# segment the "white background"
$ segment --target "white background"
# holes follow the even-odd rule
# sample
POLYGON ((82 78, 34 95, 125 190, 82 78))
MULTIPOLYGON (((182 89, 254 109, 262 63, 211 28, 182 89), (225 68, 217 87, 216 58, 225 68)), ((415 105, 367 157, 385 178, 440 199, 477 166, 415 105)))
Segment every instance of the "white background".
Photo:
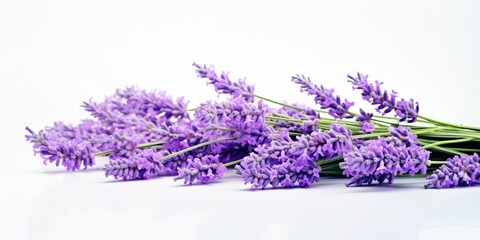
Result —
POLYGON ((105 178, 99 168, 84 172, 65 173, 63 169, 43 166, 39 157, 33 157, 31 146, 24 141, 25 125, 37 130, 58 120, 73 123, 89 116, 78 106, 90 97, 99 100, 121 87, 135 85, 148 89, 162 89, 174 96, 186 96, 192 108, 202 100, 216 98, 214 91, 195 76, 192 62, 214 64, 218 70, 230 71, 232 79, 246 77, 248 82, 255 83, 257 94, 276 99, 312 104, 311 98, 302 95, 290 81, 290 76, 297 73, 309 75, 314 81, 336 89, 341 96, 361 103, 357 94, 352 94, 344 76, 360 71, 386 83, 385 88, 398 90, 403 98, 413 97, 420 102, 421 114, 455 123, 480 125, 478 104, 480 53, 480 1, 243 1, 235 3, 219 1, 0 1, 0 97, 1 101, 0 220, 0 239, 133 239, 137 237, 152 239, 336 239, 417 239, 476 238, 480 232, 479 187, 437 191, 422 189, 424 178, 398 179, 394 185, 382 187, 344 188, 345 180, 325 179, 309 189, 250 191, 232 173, 220 182, 205 186, 184 187, 168 178, 131 182, 117 182, 105 178))

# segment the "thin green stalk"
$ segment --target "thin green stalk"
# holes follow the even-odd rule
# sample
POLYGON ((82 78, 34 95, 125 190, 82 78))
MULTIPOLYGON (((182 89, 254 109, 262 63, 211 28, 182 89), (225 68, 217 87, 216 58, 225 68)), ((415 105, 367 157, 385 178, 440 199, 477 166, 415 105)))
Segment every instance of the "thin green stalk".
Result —
POLYGON ((480 130, 480 127, 475 127, 459 125, 455 124, 447 123, 440 121, 435 120, 427 117, 421 116, 420 115, 417 117, 440 125, 449 126, 457 128, 468 129, 476 130, 480 130))
POLYGON ((320 166, 330 163, 341 160, 344 158, 340 156, 338 157, 337 157, 329 159, 321 159, 316 161, 315 164, 318 166, 320 166))
POLYGON ((119 150, 105 150, 107 151, 102 151, 93 153, 94 158, 95 157, 100 156, 105 156, 118 151, 119 150))
POLYGON ((240 163, 241 161, 241 159, 240 159, 238 160, 237 160, 223 164, 225 167, 228 167, 236 165, 240 163))
POLYGON ((474 140, 474 138, 464 138, 466 139, 461 139, 451 140, 441 141, 433 143, 423 146, 422 147, 423 149, 427 149, 431 147, 442 145, 450 144, 455 143, 459 143, 466 142, 474 140))
MULTIPOLYGON (((432 148, 439 151, 455 155, 464 155, 464 153, 454 150, 451 150, 453 149, 437 146, 433 146, 430 148, 432 148)), ((420 141, 422 142, 421 139, 420 141)))
POLYGON ((437 165, 435 164, 442 165, 446 163, 446 161, 435 161, 430 160, 428 161, 430 164, 434 164, 437 165))
POLYGON ((148 142, 150 143, 145 143, 137 145, 138 148, 145 148, 153 146, 160 145, 164 144, 164 142, 148 142))
MULTIPOLYGON (((386 136, 390 135, 390 132, 386 132, 382 133, 378 133, 368 134, 357 135, 352 137, 353 139, 366 138, 372 138, 382 136, 386 136)), ((417 131, 413 131, 411 132, 417 135, 421 135, 422 134, 436 131, 440 129, 444 129, 441 127, 433 127, 425 130, 417 131)))
POLYGON ((278 105, 294 109, 298 110, 302 110, 302 108, 298 107, 283 103, 272 100, 255 94, 253 94, 254 97, 270 102, 278 105))
POLYGON ((230 140, 234 140, 237 138, 231 138, 223 137, 225 138, 220 138, 206 142, 198 144, 193 146, 171 154, 166 156, 161 159, 161 161, 164 161, 182 154, 193 150, 198 148, 206 146, 217 142, 230 140))
POLYGON ((448 148, 450 149, 458 151, 467 152, 480 152, 480 149, 476 149, 462 148, 448 148))

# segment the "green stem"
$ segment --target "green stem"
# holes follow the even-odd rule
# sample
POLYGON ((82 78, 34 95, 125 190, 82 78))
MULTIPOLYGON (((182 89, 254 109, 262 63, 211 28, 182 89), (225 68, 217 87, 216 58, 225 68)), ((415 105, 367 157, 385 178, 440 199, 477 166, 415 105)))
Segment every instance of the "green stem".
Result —
POLYGON ((237 160, 230 162, 224 164, 225 167, 228 167, 236 165, 241 162, 241 159, 240 159, 238 160, 237 160))
POLYGON ((456 151, 469 152, 480 152, 480 149, 476 149, 462 148, 448 148, 456 151))
POLYGON ((476 138, 464 138, 466 139, 461 139, 451 140, 441 141, 433 143, 423 146, 422 147, 423 149, 427 149, 431 147, 442 145, 450 144, 455 143, 459 143, 471 141, 475 139, 476 138))
POLYGON ((229 140, 234 140, 237 138, 231 138, 223 137, 225 138, 220 138, 206 142, 199 144, 193 146, 171 154, 166 156, 161 159, 161 161, 164 161, 182 154, 193 150, 198 148, 206 146, 217 142, 229 140))
POLYGON ((464 153, 454 150, 451 150, 453 149, 437 146, 433 146, 430 148, 432 148, 439 151, 452 154, 455 155, 464 155, 464 153))
POLYGON ((100 156, 105 156, 118 151, 119 150, 105 150, 107 151, 102 151, 93 153, 94 158, 95 157, 100 156))
POLYGON ((298 110, 302 110, 302 108, 287 104, 272 100, 255 94, 253 94, 254 97, 270 102, 278 105, 294 109, 298 110))
POLYGON ((431 164, 435 164, 442 165, 446 163, 446 161, 435 161, 429 160, 428 162, 431 164))
MULTIPOLYGON (((357 135, 352 137, 353 139, 366 138, 372 138, 382 136, 386 136, 390 135, 390 132, 386 132, 382 133, 378 133, 368 134, 357 135)), ((413 134, 419 135, 443 129, 442 127, 433 127, 424 130, 416 131, 412 131, 413 134)))
POLYGON ((316 161, 315 164, 318 166, 320 166, 330 163, 341 160, 344 158, 340 156, 337 157, 329 159, 321 159, 316 161))
POLYGON ((475 127, 459 125, 455 124, 447 123, 439 121, 429 118, 422 116, 418 115, 420 116, 417 117, 431 122, 432 123, 441 124, 439 125, 449 126, 457 128, 468 129, 476 130, 480 130, 480 128, 479 127, 475 127))
POLYGON ((150 143, 145 143, 137 145, 138 148, 145 148, 153 146, 160 145, 164 144, 164 142, 148 142, 150 143))

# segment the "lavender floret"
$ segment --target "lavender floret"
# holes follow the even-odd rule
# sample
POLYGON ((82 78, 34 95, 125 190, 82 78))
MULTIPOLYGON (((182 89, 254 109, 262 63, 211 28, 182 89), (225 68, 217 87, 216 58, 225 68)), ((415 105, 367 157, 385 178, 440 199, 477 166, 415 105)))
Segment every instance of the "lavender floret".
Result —
POLYGON ((360 129, 359 129, 362 133, 367 134, 374 132, 375 128, 375 126, 372 122, 371 119, 373 118, 373 114, 371 113, 367 113, 362 109, 360 109, 360 116, 359 114, 356 118, 356 121, 360 123, 361 125, 360 129))

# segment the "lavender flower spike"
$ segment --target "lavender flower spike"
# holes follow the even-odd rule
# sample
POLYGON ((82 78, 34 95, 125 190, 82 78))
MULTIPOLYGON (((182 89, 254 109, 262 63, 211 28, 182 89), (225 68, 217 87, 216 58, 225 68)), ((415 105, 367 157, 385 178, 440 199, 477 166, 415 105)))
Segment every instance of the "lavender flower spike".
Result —
POLYGON ((349 79, 348 81, 353 84, 353 89, 357 89, 362 90, 361 94, 363 99, 369 102, 373 105, 377 105, 376 110, 384 115, 394 110, 395 112, 395 116, 400 118, 400 121, 406 121, 410 123, 415 122, 418 116, 419 108, 419 104, 412 99, 408 100, 402 99, 397 101, 397 92, 393 91, 389 94, 386 90, 382 92, 381 88, 382 82, 375 81, 375 85, 368 82, 368 75, 364 75, 360 73, 358 73, 356 78, 350 75, 346 75, 349 79))
POLYGON ((216 73, 213 66, 207 67, 206 65, 202 65, 195 63, 192 64, 197 68, 196 72, 197 72, 198 77, 207 79, 207 83, 211 84, 215 87, 215 91, 220 94, 228 94, 234 97, 241 97, 249 102, 253 102, 254 96, 254 86, 246 84, 244 79, 241 79, 237 82, 233 82, 228 78, 228 73, 222 72, 219 77, 216 73))
POLYGON ((433 174, 427 177, 428 182, 425 186, 425 188, 433 187, 438 189, 443 188, 451 188, 459 186, 469 186, 480 183, 480 164, 478 161, 478 156, 475 152, 475 154, 471 156, 464 155, 460 156, 455 156, 452 158, 447 159, 446 163, 438 169, 433 172, 433 174))
POLYGON ((349 102, 345 99, 343 103, 339 96, 333 96, 334 89, 328 89, 321 85, 320 87, 312 83, 309 77, 297 75, 292 77, 292 81, 297 84, 301 85, 301 92, 305 92, 309 95, 315 95, 315 103, 319 104, 322 109, 329 109, 329 114, 335 118, 340 119, 345 118, 349 118, 353 117, 348 111, 349 108, 355 104, 353 102, 349 102))
POLYGON ((55 162, 56 166, 63 165, 67 170, 74 171, 82 167, 86 168, 95 165, 92 148, 92 147, 86 140, 76 139, 68 139, 59 137, 58 135, 50 132, 44 132, 42 129, 40 132, 36 133, 27 127, 26 130, 31 134, 25 136, 27 141, 33 143, 34 154, 39 153, 45 164, 55 162))

